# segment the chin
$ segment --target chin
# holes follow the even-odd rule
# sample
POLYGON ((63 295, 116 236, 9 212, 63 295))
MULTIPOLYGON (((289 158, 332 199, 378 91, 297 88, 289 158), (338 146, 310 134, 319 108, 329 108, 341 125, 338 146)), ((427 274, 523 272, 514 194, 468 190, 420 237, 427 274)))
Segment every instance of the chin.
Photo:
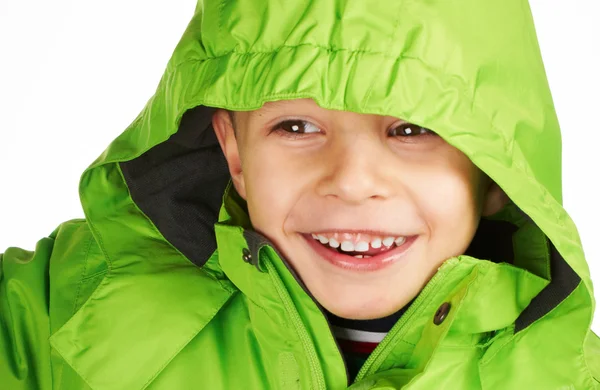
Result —
POLYGON ((410 299, 400 302, 383 302, 380 297, 374 297, 366 300, 364 294, 360 297, 348 297, 345 302, 335 301, 321 303, 324 308, 335 315, 343 318, 359 320, 367 320, 386 317, 396 312, 404 307, 410 300, 410 299))

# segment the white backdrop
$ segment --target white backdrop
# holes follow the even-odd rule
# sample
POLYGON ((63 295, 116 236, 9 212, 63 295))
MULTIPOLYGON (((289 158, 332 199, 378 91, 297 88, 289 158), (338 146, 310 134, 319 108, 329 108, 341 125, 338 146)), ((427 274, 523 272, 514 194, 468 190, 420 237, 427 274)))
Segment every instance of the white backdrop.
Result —
MULTIPOLYGON (((49 234, 62 221, 83 216, 78 199, 78 182, 80 174, 137 115, 152 95, 174 48, 194 11, 195 1, 119 0, 91 1, 87 0, 0 0, 0 254, 8 245, 32 249, 38 239, 49 234)), ((596 224, 600 222, 600 210, 597 204, 600 174, 600 121, 597 117, 600 107, 600 10, 597 0, 530 0, 547 71, 563 132, 564 200, 565 206, 579 227, 594 281, 600 286, 600 241, 596 224)), ((600 334, 600 315, 596 314, 593 329, 600 334)), ((600 287, 596 287, 596 297, 600 299, 600 287)))

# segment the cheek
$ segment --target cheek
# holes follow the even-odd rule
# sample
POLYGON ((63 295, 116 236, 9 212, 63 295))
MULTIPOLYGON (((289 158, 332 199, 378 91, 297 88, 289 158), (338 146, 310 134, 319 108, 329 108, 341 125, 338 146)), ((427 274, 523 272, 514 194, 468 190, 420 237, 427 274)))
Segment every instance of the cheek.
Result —
POLYGON ((291 157, 286 151, 273 147, 254 147, 243 161, 243 172, 247 197, 248 211, 254 228, 274 240, 282 233, 285 223, 302 193, 307 181, 306 174, 307 168, 291 157))
POLYGON ((434 163, 422 174, 428 180, 422 180, 418 192, 415 196, 433 237, 437 240, 454 243, 450 247, 466 248, 472 238, 479 219, 480 209, 478 171, 465 155, 457 155, 453 154, 445 157, 442 163, 434 163))

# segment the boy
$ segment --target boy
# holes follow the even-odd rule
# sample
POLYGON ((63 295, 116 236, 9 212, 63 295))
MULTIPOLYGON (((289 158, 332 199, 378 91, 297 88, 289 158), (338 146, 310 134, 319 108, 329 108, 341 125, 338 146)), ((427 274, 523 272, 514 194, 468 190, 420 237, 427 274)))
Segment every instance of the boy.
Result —
POLYGON ((594 389, 600 376, 600 342, 590 329, 594 306, 591 282, 575 227, 561 205, 559 131, 528 8, 524 0, 395 2, 237 0, 200 2, 155 94, 138 117, 82 175, 79 191, 86 219, 65 222, 31 252, 9 247, 3 255, 0 282, 0 341, 2 389, 341 389, 513 389, 594 389))

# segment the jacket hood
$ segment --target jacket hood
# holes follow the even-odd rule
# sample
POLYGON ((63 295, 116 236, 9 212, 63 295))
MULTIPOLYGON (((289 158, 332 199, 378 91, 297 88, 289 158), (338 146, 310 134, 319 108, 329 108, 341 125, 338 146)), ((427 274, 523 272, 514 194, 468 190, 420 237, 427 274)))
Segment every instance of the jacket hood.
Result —
MULTIPOLYGON (((589 324, 594 308, 592 285, 577 230, 562 205, 560 131, 540 53, 529 6, 526 0, 463 1, 459 4, 442 0, 420 1, 298 1, 250 0, 224 1, 200 0, 185 32, 175 50, 154 95, 134 121, 81 176, 80 197, 87 221, 112 270, 130 266, 137 262, 161 262, 161 256, 147 251, 149 241, 188 263, 222 272, 208 260, 217 247, 214 230, 230 175, 210 123, 214 109, 253 110, 270 100, 311 98, 324 108, 394 116, 431 129, 464 153, 505 191, 513 203, 500 219, 527 221, 530 230, 544 236, 541 246, 549 250, 546 263, 519 265, 550 282, 520 315, 522 328, 549 313, 583 281, 589 294, 589 324)), ((514 248, 515 256, 532 248, 514 248)))

